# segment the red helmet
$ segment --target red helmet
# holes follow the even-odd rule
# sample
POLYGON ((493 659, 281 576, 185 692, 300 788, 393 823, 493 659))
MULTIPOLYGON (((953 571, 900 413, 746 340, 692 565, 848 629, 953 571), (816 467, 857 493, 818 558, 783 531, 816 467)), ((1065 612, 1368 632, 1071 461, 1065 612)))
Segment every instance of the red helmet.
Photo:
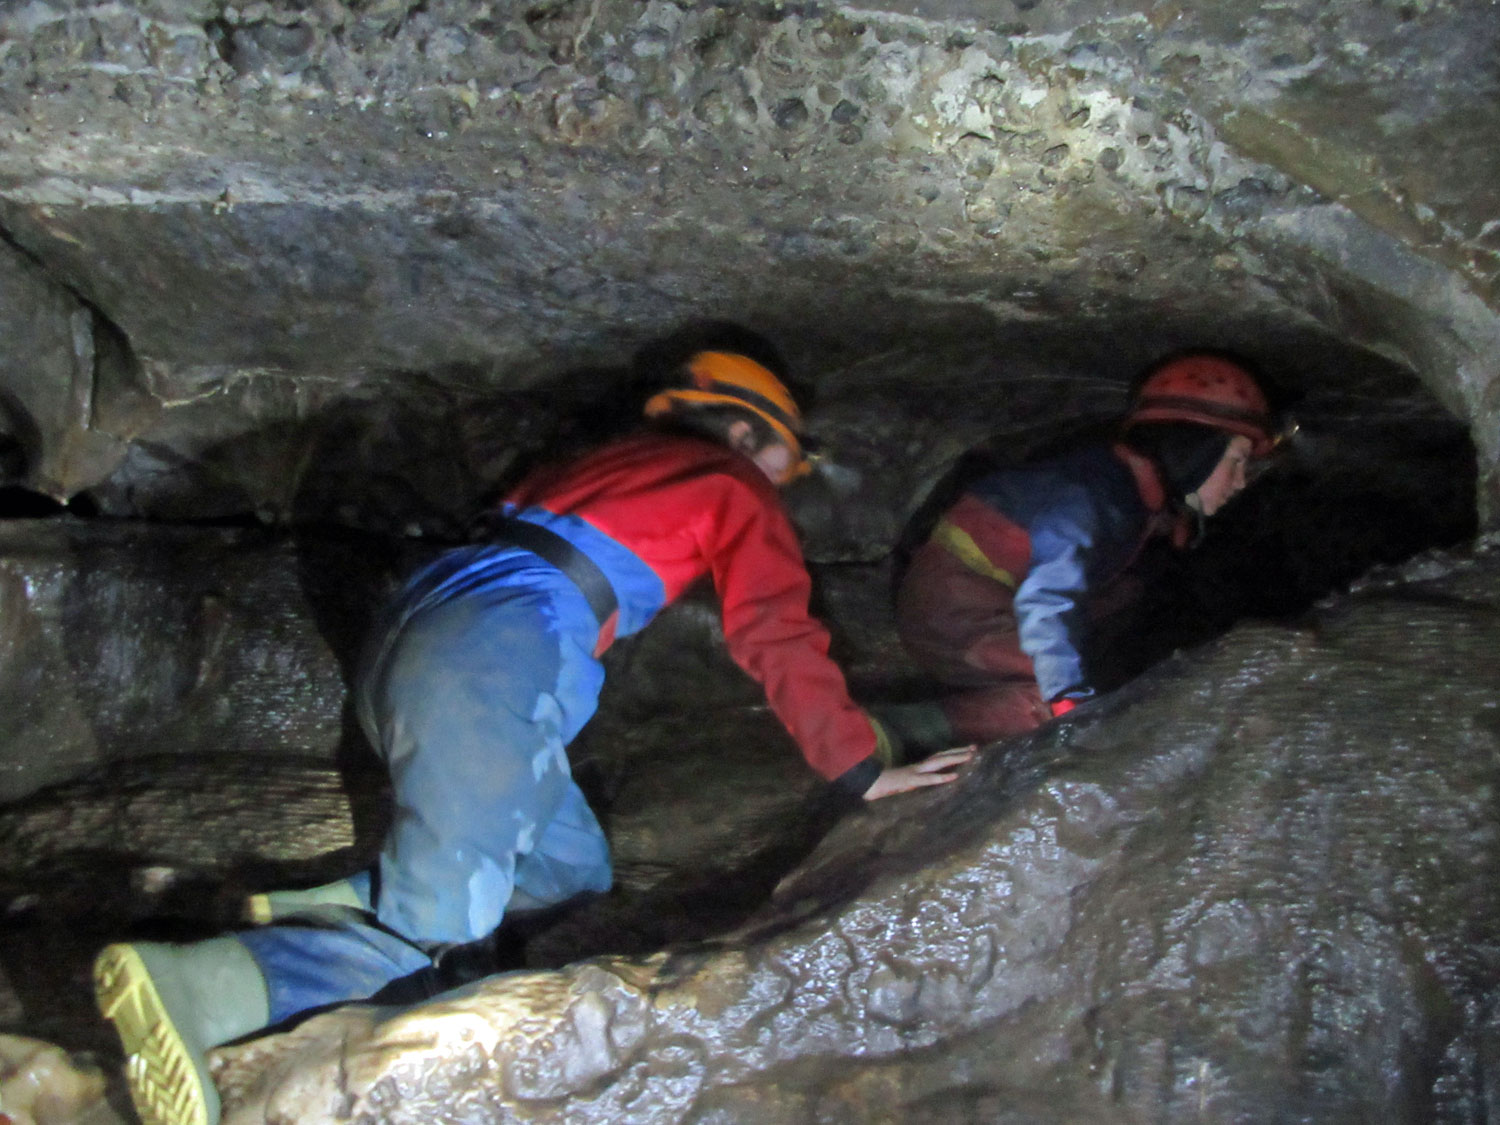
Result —
POLYGON ((1149 373, 1137 392, 1125 422, 1126 427, 1143 422, 1177 421, 1201 424, 1251 438, 1253 455, 1262 456, 1275 447, 1275 427, 1268 400, 1252 375, 1239 364, 1210 353, 1191 353, 1166 361, 1149 373))

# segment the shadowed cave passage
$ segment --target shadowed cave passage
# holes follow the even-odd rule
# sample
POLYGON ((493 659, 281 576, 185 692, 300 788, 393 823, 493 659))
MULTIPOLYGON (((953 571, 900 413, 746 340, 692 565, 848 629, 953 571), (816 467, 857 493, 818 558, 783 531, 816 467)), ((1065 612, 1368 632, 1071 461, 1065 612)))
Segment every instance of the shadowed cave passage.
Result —
MULTIPOLYGON (((77 516, 125 497, 161 495, 159 473, 140 494, 123 484, 128 468, 100 495, 75 498, 68 515, 42 516, 49 502, 12 491, 16 512, 5 565, 22 577, 40 561, 63 579, 32 606, 57 631, 75 713, 43 715, 29 733, 32 746, 70 740, 66 724, 84 720, 102 752, 3 806, 4 972, 14 994, 7 1026, 108 1056, 117 1048, 92 1012, 85 983, 88 960, 100 943, 129 934, 187 939, 231 924, 246 889, 313 884, 357 870, 372 859, 388 816, 384 775, 345 712, 343 683, 369 617, 398 576, 439 544, 338 525, 341 512, 377 512, 388 523, 420 525, 428 512, 392 507, 387 479, 372 473, 380 502, 361 494, 350 451, 374 448, 358 411, 332 419, 317 447, 338 489, 308 469, 309 496, 340 507, 298 506, 308 521, 284 528, 259 526, 252 511, 225 511, 220 487, 207 523, 77 516)), ((832 824, 855 811, 826 795, 747 679, 724 655, 712 592, 701 590, 606 656, 609 678, 599 713, 570 750, 575 772, 599 813, 616 853, 617 887, 601 899, 510 923, 471 967, 559 967, 599 953, 637 954, 713 938, 747 922, 832 824)), ((1303 426, 1296 441, 1220 516, 1193 552, 1154 550, 1139 561, 1141 596, 1106 620, 1091 654, 1106 684, 1121 684, 1178 650, 1202 644, 1243 618, 1287 620, 1369 570, 1475 534, 1475 457, 1465 426, 1437 406, 1409 371, 1361 351, 1327 346, 1328 370, 1282 368, 1282 391, 1303 426)), ((786 496, 808 546, 818 612, 830 626, 857 700, 915 699, 928 690, 892 635, 889 594, 903 535, 962 463, 931 435, 973 433, 963 449, 1015 460, 1109 417, 1125 387, 1079 359, 1058 360, 1058 342, 1039 344, 1036 362, 1010 351, 1006 370, 1031 370, 1034 379, 1007 379, 962 341, 929 340, 886 363, 857 394, 824 395, 813 425, 827 434, 832 467, 786 496), (903 380, 938 356, 951 379, 932 379, 915 402, 903 380), (1057 386, 1095 405, 1077 414, 1057 415, 1057 386), (916 435, 921 455, 903 463, 886 456, 916 435)), ((405 414, 411 464, 444 457, 445 428, 414 426, 405 414)), ((546 432, 569 435, 578 428, 564 415, 546 432)))
POLYGON ((988 750, 957 786, 867 807, 834 804, 723 649, 712 596, 701 590, 609 655, 610 685, 570 756, 611 837, 619 880, 610 895, 510 928, 490 965, 539 967, 405 1013, 352 1004, 222 1055, 227 1125, 524 1121, 741 1125, 1320 1120, 1484 1125, 1500 1102, 1500 873, 1497 868, 1500 448, 1499 24, 1488 4, 1288 0, 1280 5, 922 0, 870 4, 429 0, 32 0, 0 7, 0 1025, 104 1061, 120 1118, 129 1121, 115 1038, 93 1011, 87 965, 100 944, 126 936, 197 937, 230 926, 246 889, 319 882, 368 863, 390 816, 385 777, 349 721, 348 668, 371 614, 416 559, 454 536, 523 468, 635 419, 639 352, 687 324, 728 319, 772 340, 807 387, 828 461, 787 493, 838 657, 860 702, 914 699, 928 690, 892 635, 890 587, 931 499, 980 455, 1005 463, 1108 425, 1151 360, 1191 346, 1231 349, 1274 379, 1302 434, 1190 553, 1143 556, 1138 597, 1099 619, 1090 657, 1112 693, 1068 719, 988 750))

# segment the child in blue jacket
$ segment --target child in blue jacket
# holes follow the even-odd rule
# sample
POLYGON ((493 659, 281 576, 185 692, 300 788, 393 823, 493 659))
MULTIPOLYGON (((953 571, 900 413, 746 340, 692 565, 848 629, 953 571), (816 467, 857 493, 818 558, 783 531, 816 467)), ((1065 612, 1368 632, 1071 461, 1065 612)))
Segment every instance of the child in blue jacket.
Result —
POLYGON ((1246 485, 1246 464, 1274 448, 1272 415, 1264 391, 1245 368, 1214 353, 1189 353, 1162 363, 1144 378, 1116 442, 1090 445, 1038 462, 994 471, 975 482, 941 518, 928 541, 916 551, 897 591, 897 625, 904 645, 919 665, 946 690, 937 703, 882 708, 878 714, 901 740, 914 745, 944 745, 950 740, 983 742, 1027 731, 1094 695, 1083 656, 1088 625, 1087 602, 1129 567, 1149 539, 1164 535, 1181 547, 1192 538, 1192 523, 1213 514, 1246 485))

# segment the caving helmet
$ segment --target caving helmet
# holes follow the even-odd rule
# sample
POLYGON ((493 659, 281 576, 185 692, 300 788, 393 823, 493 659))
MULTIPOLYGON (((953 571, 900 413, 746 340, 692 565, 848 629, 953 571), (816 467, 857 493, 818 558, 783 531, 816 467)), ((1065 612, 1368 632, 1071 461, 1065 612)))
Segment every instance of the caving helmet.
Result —
POLYGON ((645 404, 645 415, 654 418, 669 415, 680 409, 714 405, 731 406, 750 412, 765 422, 793 454, 792 464, 783 481, 806 475, 813 467, 807 455, 801 412, 784 383, 767 368, 746 356, 731 352, 703 351, 693 355, 684 366, 686 384, 656 393, 645 404))
POLYGON ((1125 421, 1125 428, 1147 422, 1188 422, 1242 435, 1252 440, 1252 456, 1263 456, 1276 447, 1280 439, 1267 397, 1253 376, 1241 364, 1211 353, 1188 353, 1165 361, 1146 376, 1134 398, 1125 421))

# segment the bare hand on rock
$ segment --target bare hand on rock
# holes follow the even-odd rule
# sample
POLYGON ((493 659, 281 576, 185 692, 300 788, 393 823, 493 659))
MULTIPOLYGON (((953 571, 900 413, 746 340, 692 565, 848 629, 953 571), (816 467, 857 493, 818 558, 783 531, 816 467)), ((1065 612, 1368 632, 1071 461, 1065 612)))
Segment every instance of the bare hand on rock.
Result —
POLYGON ((972 760, 976 753, 976 747, 971 745, 941 752, 914 764, 884 770, 863 794, 864 800, 871 801, 925 787, 947 784, 957 780, 958 769, 972 760))

